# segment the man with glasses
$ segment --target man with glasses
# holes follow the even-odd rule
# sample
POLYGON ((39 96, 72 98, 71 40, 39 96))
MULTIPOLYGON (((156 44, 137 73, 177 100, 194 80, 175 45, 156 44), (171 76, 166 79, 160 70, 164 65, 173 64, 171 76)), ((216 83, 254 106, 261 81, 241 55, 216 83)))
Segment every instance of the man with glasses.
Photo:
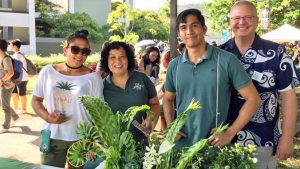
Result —
MULTIPOLYGON (((296 99, 295 88, 299 83, 291 57, 287 55, 283 47, 279 44, 262 39, 255 32, 258 25, 258 20, 256 7, 250 2, 246 1, 239 1, 232 7, 230 12, 231 16, 230 25, 235 37, 229 40, 224 44, 219 47, 232 53, 240 60, 256 87, 261 96, 261 105, 256 114, 252 119, 237 135, 237 141, 244 146, 248 144, 253 144, 257 146, 258 158, 257 168, 261 169, 276 168, 276 163, 277 159, 284 160, 291 156, 294 150, 293 145, 293 139, 296 116, 296 99), (283 115, 283 125, 279 119, 279 107, 278 103, 279 93, 282 97, 281 106, 281 111, 283 115)), ((242 105, 246 100, 235 91, 233 91, 229 113, 229 122, 233 122, 238 115, 242 105)))

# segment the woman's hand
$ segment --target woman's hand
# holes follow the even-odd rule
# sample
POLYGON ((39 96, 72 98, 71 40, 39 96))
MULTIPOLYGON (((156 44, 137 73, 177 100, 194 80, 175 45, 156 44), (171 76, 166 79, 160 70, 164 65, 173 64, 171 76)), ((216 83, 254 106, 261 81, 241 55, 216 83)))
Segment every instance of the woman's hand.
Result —
POLYGON ((148 132, 149 130, 149 134, 152 130, 152 120, 151 116, 148 116, 144 121, 142 125, 148 132))
POLYGON ((64 114, 55 112, 53 113, 49 113, 46 120, 48 123, 59 124, 63 123, 69 120, 69 118, 67 118, 64 114))
POLYGON ((86 156, 89 161, 95 161, 96 157, 93 152, 90 151, 86 153, 86 156))

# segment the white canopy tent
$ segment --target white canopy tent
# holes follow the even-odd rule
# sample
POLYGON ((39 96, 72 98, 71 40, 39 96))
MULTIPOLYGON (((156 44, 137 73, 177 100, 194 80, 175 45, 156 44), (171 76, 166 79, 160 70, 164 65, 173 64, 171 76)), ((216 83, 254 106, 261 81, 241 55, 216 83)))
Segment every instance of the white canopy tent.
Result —
POLYGON ((264 40, 265 39, 278 42, 289 42, 300 41, 300 29, 298 29, 288 24, 284 24, 284 25, 261 36, 264 40))

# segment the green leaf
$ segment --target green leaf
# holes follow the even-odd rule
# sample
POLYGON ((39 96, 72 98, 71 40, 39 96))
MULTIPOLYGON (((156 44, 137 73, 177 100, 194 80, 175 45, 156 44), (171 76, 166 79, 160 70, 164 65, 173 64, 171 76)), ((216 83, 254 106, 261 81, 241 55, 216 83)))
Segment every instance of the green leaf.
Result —
POLYGON ((187 120, 188 118, 188 113, 189 113, 194 110, 201 108, 201 107, 198 102, 197 102, 193 99, 187 109, 182 113, 169 125, 164 134, 166 139, 171 143, 169 144, 173 144, 175 140, 176 136, 179 132, 187 120))
POLYGON ((102 140, 100 141, 104 146, 109 147, 113 146, 114 147, 118 147, 119 143, 120 129, 119 122, 115 119, 118 119, 116 114, 114 115, 107 103, 97 97, 93 96, 81 96, 80 95, 79 100, 87 112, 91 117, 93 124, 97 129, 98 130, 98 134, 102 140))

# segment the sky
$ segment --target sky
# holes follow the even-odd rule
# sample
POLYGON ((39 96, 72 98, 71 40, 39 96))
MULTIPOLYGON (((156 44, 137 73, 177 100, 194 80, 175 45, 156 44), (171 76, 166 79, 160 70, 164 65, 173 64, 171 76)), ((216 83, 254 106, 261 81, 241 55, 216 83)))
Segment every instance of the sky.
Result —
MULTIPOLYGON (((143 9, 152 10, 158 9, 166 3, 166 0, 134 0, 134 4, 135 8, 143 9)), ((205 1, 203 0, 177 0, 178 5, 191 4, 198 4, 205 1)))

